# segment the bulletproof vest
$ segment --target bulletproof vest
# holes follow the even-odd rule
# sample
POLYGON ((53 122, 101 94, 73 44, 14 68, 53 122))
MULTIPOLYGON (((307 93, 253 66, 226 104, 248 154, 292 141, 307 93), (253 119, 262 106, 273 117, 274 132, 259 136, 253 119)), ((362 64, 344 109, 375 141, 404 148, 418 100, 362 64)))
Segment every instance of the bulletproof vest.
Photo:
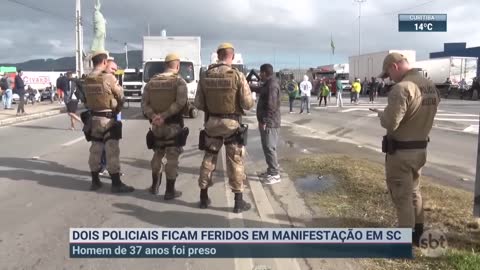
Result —
POLYGON ((86 76, 84 85, 85 87, 85 91, 86 103, 87 107, 94 111, 109 110, 114 110, 117 105, 115 98, 112 92, 107 90, 104 85, 104 78, 102 74, 98 75, 86 76))
POLYGON ((168 110, 171 105, 176 102, 177 88, 177 83, 178 77, 175 73, 174 75, 160 75, 153 77, 149 84, 149 91, 150 105, 155 113, 162 113, 168 110))
POLYGON ((408 73, 407 74, 402 81, 409 81, 414 83, 417 85, 421 92, 422 98, 422 107, 427 106, 433 106, 436 108, 440 101, 437 89, 434 84, 425 78, 420 74, 420 73, 412 71, 408 73))
POLYGON ((240 114, 238 95, 237 71, 234 69, 228 69, 224 71, 219 71, 209 70, 202 82, 202 88, 205 94, 206 106, 208 113, 215 114, 240 114))

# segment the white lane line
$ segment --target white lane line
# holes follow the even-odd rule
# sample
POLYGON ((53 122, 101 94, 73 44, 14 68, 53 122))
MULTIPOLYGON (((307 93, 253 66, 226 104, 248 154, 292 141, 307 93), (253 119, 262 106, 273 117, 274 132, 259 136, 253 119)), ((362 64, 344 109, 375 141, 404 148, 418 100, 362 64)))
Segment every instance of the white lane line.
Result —
POLYGON ((355 111, 367 111, 370 109, 366 108, 350 108, 352 109, 348 109, 340 111, 342 113, 350 112, 355 111))
POLYGON ((63 144, 62 143, 62 147, 67 147, 79 142, 85 139, 84 138, 83 136, 78 138, 63 144))
POLYGON ((470 119, 462 118, 458 119, 454 118, 435 118, 436 121, 442 121, 459 122, 479 122, 479 119, 470 119))
POLYGON ((464 114, 446 113, 448 114, 444 113, 437 113, 436 116, 446 116, 463 117, 478 117, 476 118, 480 117, 478 115, 470 114, 464 114))
MULTIPOLYGON (((228 217, 229 223, 231 228, 245 228, 245 224, 243 220, 243 213, 236 214, 230 211, 229 210, 228 217)), ((235 258, 234 261, 235 269, 238 270, 253 269, 254 265, 252 258, 235 258)), ((224 176, 225 190, 225 194, 228 206, 233 208, 233 203, 231 198, 232 194, 228 181, 228 177, 224 176)), ((225 175, 228 175, 227 170, 225 151, 221 149, 220 153, 223 164, 224 174, 225 175)))
POLYGON ((378 114, 376 113, 371 113, 373 114, 369 114, 368 117, 378 117, 378 114))

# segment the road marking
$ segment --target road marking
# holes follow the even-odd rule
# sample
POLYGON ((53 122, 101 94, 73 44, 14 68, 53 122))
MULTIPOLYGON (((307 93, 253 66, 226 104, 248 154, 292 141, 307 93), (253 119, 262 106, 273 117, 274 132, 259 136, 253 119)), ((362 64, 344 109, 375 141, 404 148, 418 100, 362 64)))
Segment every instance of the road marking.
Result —
POLYGON ((78 138, 63 144, 62 145, 63 147, 67 147, 79 142, 83 140, 84 140, 84 136, 78 138))
POLYGON ((463 114, 447 113, 448 114, 442 113, 438 114, 437 112, 436 116, 448 116, 465 117, 477 117, 478 119, 478 115, 470 114, 463 114))
MULTIPOLYGON (((228 217, 229 223, 231 228, 245 228, 245 224, 243 220, 243 213, 236 214, 229 210, 228 217)), ((252 258, 235 258, 234 260, 235 270, 253 269, 254 265, 252 258)), ((231 198, 232 194, 228 181, 228 177, 224 175, 225 194, 228 206, 234 206, 231 198)), ((225 151, 218 151, 221 156, 224 173, 226 175, 228 175, 227 170, 225 151)))
POLYGON ((378 113, 371 113, 373 114, 369 114, 368 117, 378 117, 378 113))
POLYGON ((464 129, 463 131, 467 133, 471 133, 478 134, 479 130, 479 125, 470 125, 470 126, 464 129))
POLYGON ((370 109, 366 108, 350 108, 352 109, 348 109, 340 111, 342 113, 350 112, 355 111, 367 111, 370 109))
POLYGON ((459 119, 451 118, 435 118, 436 121, 442 121, 459 122, 479 122, 479 119, 469 119, 463 118, 459 119))

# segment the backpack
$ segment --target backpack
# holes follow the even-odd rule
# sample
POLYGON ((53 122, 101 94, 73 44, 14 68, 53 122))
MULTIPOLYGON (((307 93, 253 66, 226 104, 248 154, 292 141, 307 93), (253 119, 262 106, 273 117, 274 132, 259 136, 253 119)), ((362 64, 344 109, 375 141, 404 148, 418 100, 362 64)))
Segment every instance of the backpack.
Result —
POLYGON ((0 81, 0 88, 3 90, 7 90, 8 88, 8 83, 6 78, 2 78, 0 81))

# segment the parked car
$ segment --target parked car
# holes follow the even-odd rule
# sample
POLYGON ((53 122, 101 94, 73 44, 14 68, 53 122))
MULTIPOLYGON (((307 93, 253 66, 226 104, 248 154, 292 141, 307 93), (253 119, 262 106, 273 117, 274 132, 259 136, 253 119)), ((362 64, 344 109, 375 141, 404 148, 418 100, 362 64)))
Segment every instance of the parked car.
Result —
MULTIPOLYGON (((52 90, 48 89, 47 89, 43 91, 42 92, 40 97, 40 101, 42 101, 49 100, 53 102, 52 95, 52 90)), ((55 94, 54 92, 53 94, 55 94)))
MULTIPOLYGON (((29 98, 29 93, 26 93, 25 95, 25 99, 26 103, 24 104, 28 104, 28 102, 32 102, 33 105, 36 102, 40 102, 41 96, 38 90, 34 89, 35 95, 34 93, 34 98, 32 99, 29 98)), ((16 104, 17 103, 19 102, 19 98, 20 99, 18 94, 13 94, 12 97, 12 103, 16 104)))

